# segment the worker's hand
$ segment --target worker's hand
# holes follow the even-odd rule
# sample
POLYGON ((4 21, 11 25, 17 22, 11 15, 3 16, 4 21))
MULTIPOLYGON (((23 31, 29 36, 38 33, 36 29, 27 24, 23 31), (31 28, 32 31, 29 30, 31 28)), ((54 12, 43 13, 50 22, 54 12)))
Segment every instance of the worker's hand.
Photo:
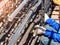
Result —
POLYGON ((45 13, 44 18, 44 22, 48 21, 46 20, 49 19, 49 16, 45 13))
POLYGON ((34 32, 33 36, 35 36, 39 34, 40 35, 44 34, 46 29, 44 27, 37 25, 35 26, 36 30, 34 32))

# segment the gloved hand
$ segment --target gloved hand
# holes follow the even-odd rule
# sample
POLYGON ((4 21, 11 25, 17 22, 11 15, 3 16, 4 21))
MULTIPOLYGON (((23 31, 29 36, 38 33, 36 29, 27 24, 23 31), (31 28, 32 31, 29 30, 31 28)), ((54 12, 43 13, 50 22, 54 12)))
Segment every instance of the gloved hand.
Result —
POLYGON ((33 36, 35 36, 39 34, 40 35, 44 34, 46 29, 44 27, 37 25, 35 27, 36 31, 35 29, 33 36))
POLYGON ((49 19, 49 16, 45 13, 44 18, 44 22, 48 21, 46 20, 49 19))

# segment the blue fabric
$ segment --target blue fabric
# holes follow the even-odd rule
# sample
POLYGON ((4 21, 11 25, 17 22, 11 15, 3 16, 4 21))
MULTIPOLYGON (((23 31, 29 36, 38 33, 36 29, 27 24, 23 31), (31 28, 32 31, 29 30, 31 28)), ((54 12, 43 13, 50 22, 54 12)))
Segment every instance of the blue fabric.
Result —
POLYGON ((44 35, 50 38, 51 38, 56 42, 60 42, 60 33, 57 33, 50 30, 46 30, 45 34, 44 35))
MULTIPOLYGON (((56 45, 60 45, 60 43, 56 43, 59 42, 60 42, 60 33, 54 32, 53 29, 49 29, 51 28, 47 29, 46 27, 46 33, 44 35, 50 39, 51 38, 55 41, 52 41, 51 45, 54 45, 52 44, 56 45)), ((57 23, 54 19, 50 18, 48 19, 47 19, 46 23, 57 31, 59 31, 59 30, 60 26, 59 28, 60 24, 57 23)), ((44 40, 42 40, 43 44, 45 45, 44 40)), ((46 39, 47 38, 42 38, 45 39, 46 39)), ((48 42, 49 41, 47 41, 47 42, 48 42)), ((46 40, 45 40, 45 41, 46 41, 46 40)))
MULTIPOLYGON (((51 39, 46 36, 41 36, 41 39, 40 39, 44 45, 48 45, 49 41, 50 43, 50 45, 60 45, 60 43, 58 42, 53 41, 56 39, 54 39, 48 40, 51 39)), ((43 26, 47 29, 52 30, 55 32, 56 32, 54 29, 47 24, 48 25, 43 26)), ((59 29, 59 31, 60 31, 60 30, 59 29)))
POLYGON ((59 25, 54 19, 50 18, 48 19, 47 19, 46 23, 47 23, 57 31, 59 30, 59 25))
POLYGON ((44 35, 50 38, 51 38, 52 30, 46 30, 45 34, 44 35))
POLYGON ((60 42, 60 33, 54 33, 53 36, 53 40, 56 42, 60 42))
POLYGON ((45 35, 46 36, 50 38, 51 38, 51 34, 53 34, 51 32, 53 31, 51 30, 46 30, 45 35))

